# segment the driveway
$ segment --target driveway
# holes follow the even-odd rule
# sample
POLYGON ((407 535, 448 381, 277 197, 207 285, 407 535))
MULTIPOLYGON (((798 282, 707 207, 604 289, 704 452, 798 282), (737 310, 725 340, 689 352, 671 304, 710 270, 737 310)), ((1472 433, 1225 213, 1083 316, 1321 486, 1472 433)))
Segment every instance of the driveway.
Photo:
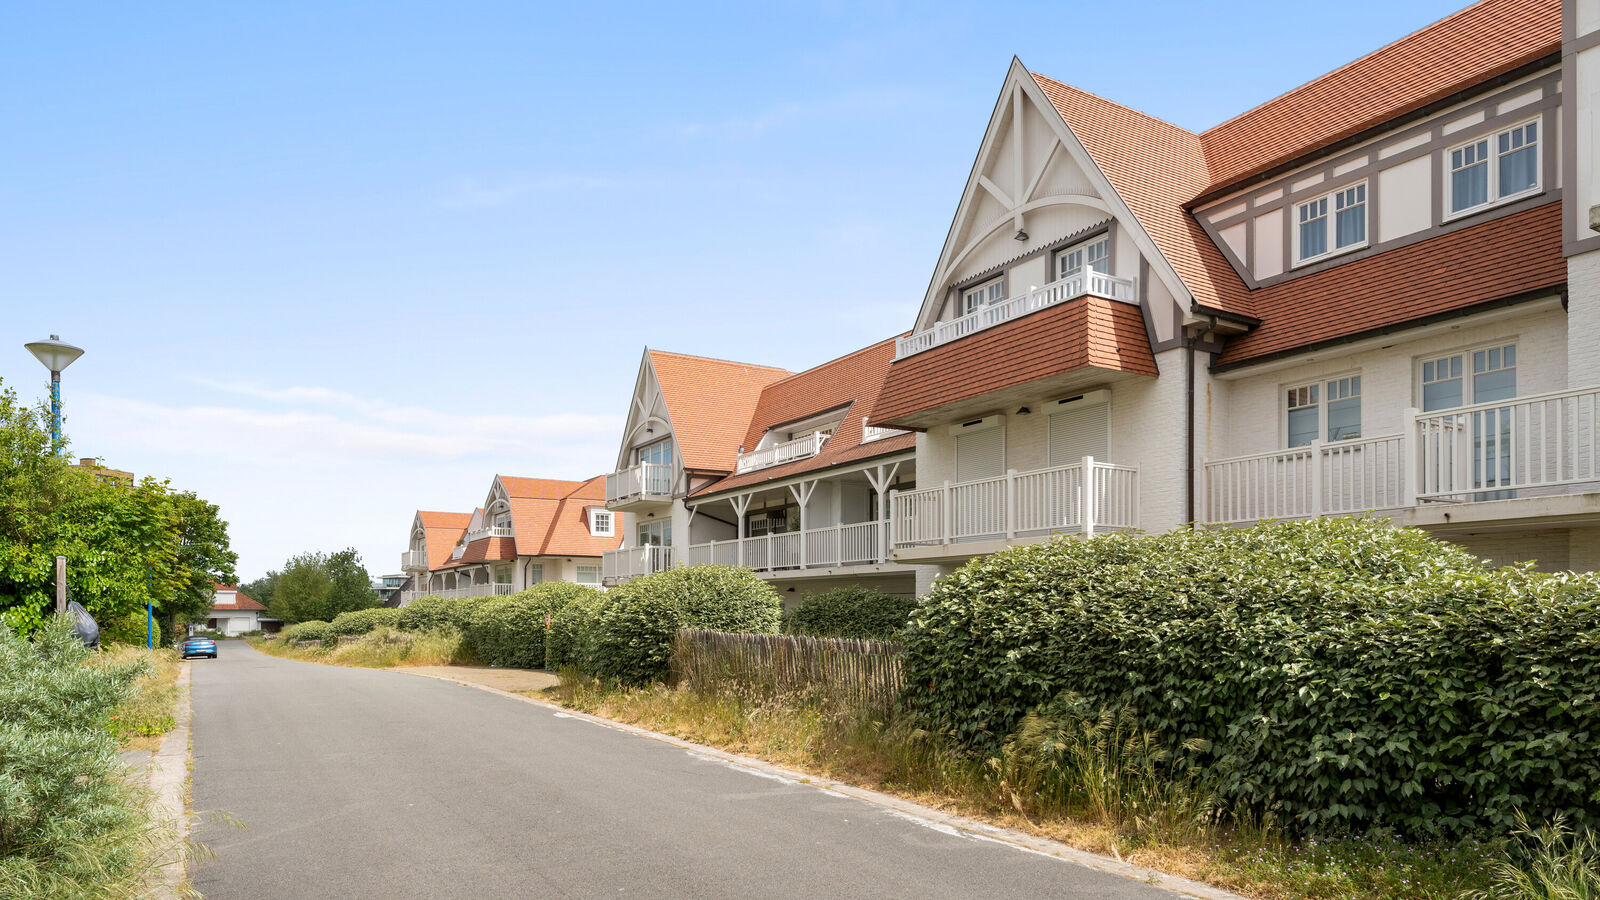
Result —
POLYGON ((217 856, 192 868, 193 885, 208 898, 370 897, 374 898, 681 897, 708 898, 970 898, 1029 897, 1169 900, 1177 895, 1148 885, 1010 846, 940 830, 870 803, 779 780, 665 744, 465 686, 388 671, 334 667, 277 659, 230 640, 217 660, 194 663, 193 810, 224 812, 244 827, 204 818, 197 835, 217 856))

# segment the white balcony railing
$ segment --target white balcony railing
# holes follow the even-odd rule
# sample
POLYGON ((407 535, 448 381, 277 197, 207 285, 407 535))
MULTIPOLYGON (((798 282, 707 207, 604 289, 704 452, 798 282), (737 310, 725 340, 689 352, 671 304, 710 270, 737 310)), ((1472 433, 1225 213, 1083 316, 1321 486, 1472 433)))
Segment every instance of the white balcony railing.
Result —
POLYGON ((795 439, 752 451, 740 453, 737 460, 736 473, 743 473, 814 456, 822 450, 830 436, 830 432, 819 431, 795 439))
POLYGON ((1040 287, 1032 287, 1024 294, 986 306, 955 319, 937 323, 928 329, 897 339, 895 359, 900 359, 1001 324, 1040 309, 1082 296, 1096 296, 1128 303, 1137 303, 1134 279, 1114 276, 1091 270, 1083 271, 1040 287))
POLYGON ((863 423, 862 443, 866 443, 887 438, 912 433, 904 429, 876 426, 863 423))
POLYGON ((1401 434, 1267 452, 1205 462, 1208 521, 1234 523, 1403 509, 1432 502, 1467 502, 1559 493, 1577 486, 1600 491, 1600 388, 1583 388, 1424 413, 1407 409, 1401 434))
POLYGON ((426 570, 428 566, 427 554, 425 550, 409 550, 402 553, 401 570, 426 570))
POLYGON ((1001 477, 892 494, 892 545, 897 548, 1007 539, 1061 532, 1092 533, 1138 527, 1138 473, 1136 468, 1099 462, 1087 456, 1076 464, 1027 472, 1011 472, 1001 477))
POLYGON ((420 597, 429 596, 450 599, 456 599, 500 595, 508 595, 514 593, 513 585, 509 583, 481 583, 456 588, 444 589, 403 591, 400 596, 400 606, 406 606, 420 597))
POLYGON ((639 499, 668 499, 672 496, 673 478, 673 467, 667 464, 653 463, 639 463, 632 467, 608 474, 606 478, 606 499, 608 504, 639 499))
POLYGON ((514 530, 512 526, 506 525, 498 525, 485 527, 469 533, 465 537, 465 543, 469 544, 475 541, 491 537, 500 537, 505 538, 514 537, 514 530))
POLYGON ((880 538, 884 523, 870 521, 866 522, 827 526, 803 531, 692 544, 686 548, 686 564, 691 566, 711 564, 746 567, 762 572, 874 564, 885 562, 887 551, 880 538))
POLYGON ((671 546, 645 545, 606 551, 602 555, 602 582, 613 584, 636 577, 666 570, 672 566, 672 550, 671 546))

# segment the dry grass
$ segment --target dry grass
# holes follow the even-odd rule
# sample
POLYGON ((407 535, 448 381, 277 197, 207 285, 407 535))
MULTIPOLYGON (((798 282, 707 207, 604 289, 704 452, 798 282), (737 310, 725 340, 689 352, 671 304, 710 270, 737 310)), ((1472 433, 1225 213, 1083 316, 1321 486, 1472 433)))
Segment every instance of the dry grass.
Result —
POLYGON ((179 694, 176 682, 181 666, 181 661, 176 651, 169 648, 150 649, 127 645, 115 645, 108 648, 96 658, 98 663, 117 666, 141 660, 148 664, 148 670, 134 682, 134 695, 113 714, 111 728, 124 750, 158 750, 164 734, 173 730, 179 694))
POLYGON ((335 643, 330 646, 297 648, 282 640, 249 639, 250 645, 261 652, 284 658, 354 667, 387 668, 401 666, 439 666, 477 663, 466 649, 462 635, 451 628, 421 633, 401 632, 382 626, 356 641, 347 643, 335 643))
POLYGON ((731 685, 716 693, 657 687, 627 689, 604 685, 564 672, 562 685, 541 695, 579 710, 771 762, 803 772, 903 797, 928 806, 1034 834, 1164 872, 1209 882, 1249 896, 1279 900, 1331 900, 1335 898, 1445 900, 1485 886, 1501 847, 1472 844, 1413 846, 1392 838, 1327 842, 1293 840, 1270 823, 1222 821, 1199 782, 1173 783, 1155 780, 1140 754, 1141 737, 1116 720, 1088 724, 1062 743, 1061 772, 1053 773, 1037 757, 1019 753, 995 760, 975 760, 950 751, 940 740, 892 717, 875 716, 814 696, 772 694, 731 685))

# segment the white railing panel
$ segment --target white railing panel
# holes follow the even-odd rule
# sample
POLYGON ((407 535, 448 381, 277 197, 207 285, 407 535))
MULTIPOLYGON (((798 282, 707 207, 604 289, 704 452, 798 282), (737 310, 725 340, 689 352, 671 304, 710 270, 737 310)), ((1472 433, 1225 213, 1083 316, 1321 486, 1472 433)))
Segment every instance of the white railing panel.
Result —
POLYGON ((983 307, 955 319, 936 323, 930 328, 896 340, 896 359, 907 357, 982 330, 996 326, 1031 312, 1085 295, 1098 296, 1129 303, 1136 302, 1135 280, 1093 271, 1075 274, 1009 299, 983 307))
POLYGON ((895 547, 943 543, 946 539, 944 525, 945 495, 943 489, 936 488, 894 494, 893 500, 891 533, 895 547))
POLYGON ((823 528, 807 530, 803 535, 804 551, 804 564, 808 567, 836 566, 840 564, 840 533, 839 526, 831 526, 823 528))
POLYGON ((712 563, 713 549, 713 542, 691 545, 687 548, 686 557, 686 562, 688 566, 708 565, 712 563))
POLYGON ((602 552, 602 581, 620 581, 669 569, 672 565, 672 548, 668 546, 646 545, 602 552))
POLYGON ((1309 446, 1206 462, 1208 518, 1213 522, 1240 522, 1310 516, 1313 505, 1313 451, 1309 446))
POLYGON ((1082 466, 1077 465, 1054 468, 1012 476, 1012 532, 1024 534, 1046 532, 1081 526, 1082 478, 1082 466))
POLYGON ((773 535, 768 536, 770 543, 770 558, 768 563, 769 567, 774 569, 785 568, 799 568, 801 564, 801 534, 797 532, 773 535))
POLYGON ((402 553, 401 569, 428 569, 427 553, 422 550, 409 550, 402 553))
POLYGON ((877 562, 879 557, 879 523, 874 521, 840 526, 840 561, 842 565, 864 564, 877 562))
POLYGON ((1403 504, 1404 474, 1403 443, 1401 434, 1322 445, 1320 449, 1321 476, 1323 480, 1321 515, 1339 515, 1400 508, 1403 504))
POLYGON ((1138 527, 1138 468, 1099 462, 1087 457, 1077 464, 1019 473, 1012 472, 1003 477, 893 494, 891 539, 895 548, 994 539, 1031 537, 1068 530, 1091 534, 1108 529, 1133 529, 1138 527), (1090 482, 1085 486, 1084 471, 1090 472, 1090 482))
POLYGON ((1092 501, 1093 523, 1096 528, 1113 528, 1128 529, 1137 528, 1139 501, 1137 469, 1133 467, 1096 463, 1092 468, 1092 501))
POLYGON ((608 503, 642 497, 670 497, 672 493, 672 467, 666 464, 654 463, 640 463, 632 467, 608 474, 606 478, 606 498, 608 503))
POLYGON ((739 542, 734 540, 712 542, 712 563, 717 565, 730 566, 739 566, 739 542))
POLYGON ((1472 500, 1505 499, 1508 491, 1545 489, 1600 481, 1600 388, 1584 388, 1419 414, 1416 420, 1418 496, 1425 499, 1472 500))
POLYGON ((744 545, 744 566, 759 571, 765 570, 772 567, 772 545, 773 537, 769 535, 763 535, 751 538, 746 538, 744 545))
POLYGON ((831 434, 830 432, 816 432, 799 438, 767 447, 739 454, 736 465, 736 473, 743 473, 782 464, 793 461, 814 456, 822 450, 831 434))
POLYGON ((1006 479, 1003 477, 954 485, 949 488, 950 520, 950 537, 955 540, 1002 536, 1005 531, 1005 493, 1006 479))

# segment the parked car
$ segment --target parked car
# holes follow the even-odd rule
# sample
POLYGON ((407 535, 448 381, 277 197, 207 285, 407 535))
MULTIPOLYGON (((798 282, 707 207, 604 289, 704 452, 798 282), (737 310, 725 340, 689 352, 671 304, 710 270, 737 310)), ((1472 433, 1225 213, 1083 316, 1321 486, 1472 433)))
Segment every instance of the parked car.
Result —
POLYGON ((191 637, 180 644, 180 654, 185 660, 193 656, 202 656, 216 659, 218 654, 216 642, 212 638, 198 637, 191 637))

